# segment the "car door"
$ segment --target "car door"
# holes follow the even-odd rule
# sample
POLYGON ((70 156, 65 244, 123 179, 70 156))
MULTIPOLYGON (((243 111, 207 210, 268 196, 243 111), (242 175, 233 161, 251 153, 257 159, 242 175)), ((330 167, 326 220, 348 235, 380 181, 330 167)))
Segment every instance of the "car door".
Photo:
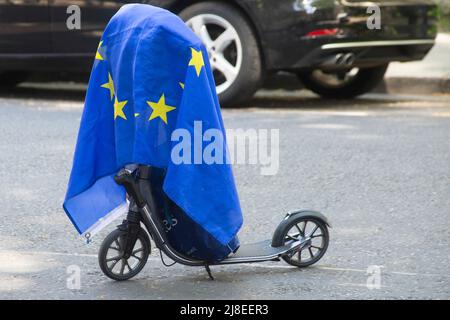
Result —
POLYGON ((44 55, 51 52, 50 21, 50 17, 48 9, 48 0, 0 0, 0 55, 14 55, 15 58, 19 55, 44 55))
POLYGON ((93 56, 97 47, 104 28, 110 19, 119 9, 123 5, 129 3, 138 2, 131 0, 120 0, 116 1, 106 0, 50 0, 52 43, 54 52, 59 54, 84 55, 93 56), (74 19, 77 19, 76 15, 79 15, 79 24, 77 27, 74 19))

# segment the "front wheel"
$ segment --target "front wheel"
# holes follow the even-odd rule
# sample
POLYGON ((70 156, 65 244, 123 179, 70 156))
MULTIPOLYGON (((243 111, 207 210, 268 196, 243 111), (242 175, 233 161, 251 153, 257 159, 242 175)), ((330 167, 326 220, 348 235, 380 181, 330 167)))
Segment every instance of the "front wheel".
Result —
POLYGON ((200 2, 192 5, 181 11, 179 15, 201 40, 206 47, 216 86, 217 93, 222 106, 236 106, 249 99, 259 87, 262 80, 262 61, 259 46, 254 32, 246 17, 237 9, 233 6, 222 2, 212 1, 210 2, 200 2))
POLYGON ((146 232, 141 228, 139 231, 137 239, 129 257, 126 257, 124 251, 125 246, 124 244, 125 236, 128 234, 124 231, 117 229, 111 232, 104 240, 100 248, 99 255, 99 264, 101 269, 105 275, 114 280, 121 281, 127 280, 135 276, 142 270, 146 263, 151 250, 150 245, 150 240, 146 232))
POLYGON ((283 256, 281 257, 289 264, 299 267, 307 267, 315 263, 321 259, 327 250, 329 242, 329 234, 326 222, 317 216, 304 214, 306 215, 299 214, 301 215, 293 215, 285 220, 283 220, 275 232, 273 237, 272 246, 277 247, 286 245, 294 241, 306 241, 306 244, 299 250, 283 256))
POLYGON ((369 92, 377 86, 383 79, 389 64, 384 64, 384 65, 366 68, 353 68, 348 70, 332 71, 319 70, 319 69, 300 72, 297 75, 306 88, 325 98, 342 99, 346 99, 353 98, 359 95, 369 92))

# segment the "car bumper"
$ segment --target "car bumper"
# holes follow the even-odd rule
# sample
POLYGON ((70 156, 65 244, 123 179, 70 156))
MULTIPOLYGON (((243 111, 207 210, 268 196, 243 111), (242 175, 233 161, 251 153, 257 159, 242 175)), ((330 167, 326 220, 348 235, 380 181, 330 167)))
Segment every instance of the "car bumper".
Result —
POLYGON ((289 68, 292 69, 319 68, 326 69, 340 69, 352 67, 367 67, 384 64, 393 61, 398 61, 402 62, 420 60, 428 53, 435 43, 435 39, 410 39, 406 40, 388 40, 366 41, 336 42, 328 42, 318 46, 305 55, 289 68))
POLYGON ((368 19, 367 6, 362 3, 356 6, 339 6, 320 9, 313 15, 303 15, 301 19, 297 20, 297 27, 291 26, 288 41, 286 35, 275 31, 265 33, 270 45, 266 49, 267 69, 286 70, 323 67, 329 65, 335 55, 342 54, 352 54, 354 66, 360 67, 387 63, 393 61, 411 61, 423 59, 433 46, 437 31, 437 9, 435 5, 426 4, 406 5, 381 5, 381 23, 379 29, 369 29, 367 23, 368 19), (334 34, 328 34, 316 35, 321 30, 335 30, 334 34))

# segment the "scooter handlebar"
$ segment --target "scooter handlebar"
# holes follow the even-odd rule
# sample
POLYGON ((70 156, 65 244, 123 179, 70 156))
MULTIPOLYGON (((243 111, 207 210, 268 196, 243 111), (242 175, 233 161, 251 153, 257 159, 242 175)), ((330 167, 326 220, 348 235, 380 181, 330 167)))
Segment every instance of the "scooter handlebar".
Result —
POLYGON ((136 204, 139 208, 143 208, 144 207, 146 203, 144 199, 139 190, 136 180, 131 171, 126 169, 127 168, 123 168, 115 175, 114 179, 117 184, 122 185, 124 186, 126 191, 134 200, 136 204))

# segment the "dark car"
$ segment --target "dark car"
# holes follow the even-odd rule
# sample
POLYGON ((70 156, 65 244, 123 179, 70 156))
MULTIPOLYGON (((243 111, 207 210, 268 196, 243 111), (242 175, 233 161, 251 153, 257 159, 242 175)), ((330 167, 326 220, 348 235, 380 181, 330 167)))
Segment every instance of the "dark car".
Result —
MULTIPOLYGON (((325 97, 340 98, 350 98, 369 91, 381 81, 390 61, 409 61, 422 59, 433 46, 437 28, 437 9, 433 2, 428 0, 414 0, 406 1, 384 0, 373 2, 357 0, 232 0, 226 1, 148 0, 142 2, 166 8, 179 15, 205 43, 213 69, 219 97, 223 105, 237 104, 249 98, 260 86, 265 75, 272 72, 285 71, 296 73, 306 87, 325 97)), ((0 85, 13 85, 23 80, 25 75, 31 71, 89 71, 103 29, 110 18, 127 1, 91 0, 0 0, 0 85), (73 4, 79 6, 80 29, 72 27, 73 14, 78 14, 73 4)))

